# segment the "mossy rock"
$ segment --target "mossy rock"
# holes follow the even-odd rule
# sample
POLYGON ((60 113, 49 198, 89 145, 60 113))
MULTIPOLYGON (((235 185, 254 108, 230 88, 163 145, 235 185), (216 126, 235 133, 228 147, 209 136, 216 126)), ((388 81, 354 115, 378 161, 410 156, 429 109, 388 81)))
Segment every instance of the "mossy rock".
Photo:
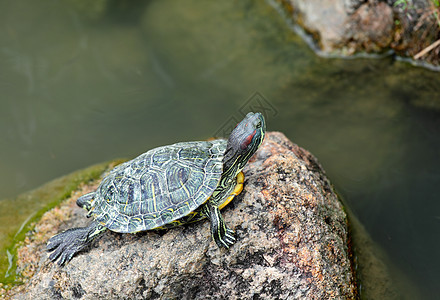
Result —
POLYGON ((100 179, 101 175, 108 169, 123 161, 121 159, 94 165, 53 180, 34 190, 24 193, 13 199, 5 199, 0 202, 0 246, 1 252, 7 254, 0 257, 0 289, 11 287, 9 286, 21 283, 21 275, 16 273, 16 265, 17 249, 24 240, 29 232, 33 230, 36 222, 40 220, 43 214, 56 206, 66 199, 83 184, 95 180, 100 179))

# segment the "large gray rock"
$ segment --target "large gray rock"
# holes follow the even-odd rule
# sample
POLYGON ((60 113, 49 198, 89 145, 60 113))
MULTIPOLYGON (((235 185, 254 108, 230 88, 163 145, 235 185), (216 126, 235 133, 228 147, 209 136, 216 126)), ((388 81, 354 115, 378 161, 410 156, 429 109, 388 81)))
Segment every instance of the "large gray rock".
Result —
POLYGON ((338 199, 318 162, 310 153, 292 143, 282 133, 268 133, 264 143, 245 169, 246 180, 243 192, 223 212, 226 221, 237 233, 237 242, 229 250, 219 249, 210 238, 209 223, 205 221, 162 232, 148 232, 136 234, 122 234, 107 232, 87 250, 73 258, 71 262, 62 268, 48 261, 43 249, 48 238, 59 230, 86 224, 85 212, 74 206, 78 193, 60 207, 47 213, 21 250, 18 265, 19 270, 26 271, 30 278, 26 285, 15 295, 15 299, 94 299, 101 298, 146 299, 152 298, 205 299, 219 298, 236 299, 350 299, 358 297, 347 225, 347 217, 338 199), (54 225, 54 219, 64 221, 54 225))
POLYGON ((323 52, 333 52, 338 49, 343 45, 343 41, 346 23, 348 18, 347 8, 346 7, 343 0, 330 0, 326 1, 314 0, 290 0, 292 6, 293 15, 296 21, 308 32, 312 34, 317 44, 323 52))

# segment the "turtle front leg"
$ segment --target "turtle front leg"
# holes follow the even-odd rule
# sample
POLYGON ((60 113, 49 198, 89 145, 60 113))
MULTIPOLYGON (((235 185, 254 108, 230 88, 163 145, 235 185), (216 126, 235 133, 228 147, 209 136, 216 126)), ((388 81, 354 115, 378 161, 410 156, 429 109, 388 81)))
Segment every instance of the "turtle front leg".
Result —
POLYGON ((233 230, 228 228, 225 223, 223 218, 220 212, 219 207, 208 201, 203 210, 203 212, 206 216, 211 222, 211 234, 218 247, 222 247, 229 248, 235 241, 235 234, 233 230))
POLYGON ((69 229, 50 238, 48 242, 46 247, 47 251, 52 252, 49 257, 50 260, 54 261, 54 262, 58 260, 58 264, 61 266, 70 261, 74 255, 85 248, 99 235, 106 230, 106 228, 94 221, 90 225, 86 227, 74 228, 69 229))

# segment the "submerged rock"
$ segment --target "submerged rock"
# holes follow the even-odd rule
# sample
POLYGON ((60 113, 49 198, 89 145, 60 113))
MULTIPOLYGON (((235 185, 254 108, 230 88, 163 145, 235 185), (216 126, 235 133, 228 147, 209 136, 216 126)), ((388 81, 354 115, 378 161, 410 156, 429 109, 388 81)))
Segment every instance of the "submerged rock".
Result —
POLYGON ((358 297, 346 215, 342 206, 318 162, 310 153, 292 143, 282 133, 268 133, 263 144, 244 170, 246 178, 244 190, 223 212, 225 220, 236 232, 237 241, 229 250, 219 249, 211 239, 208 220, 165 231, 130 234, 120 234, 107 231, 85 251, 75 256, 69 264, 62 268, 48 260, 44 251, 45 241, 57 231, 76 226, 83 226, 91 221, 85 218, 86 213, 74 205, 76 198, 87 190, 76 193, 60 208, 50 211, 35 228, 33 235, 39 238, 29 237, 29 243, 22 247, 18 267, 22 271, 31 269, 29 281, 14 296, 18 299, 65 299, 78 298, 85 299, 108 298, 140 299, 159 298, 199 299, 216 298, 239 299, 326 299, 335 298, 350 299, 358 297), (55 225, 46 225, 60 214, 68 214, 70 218, 55 225))

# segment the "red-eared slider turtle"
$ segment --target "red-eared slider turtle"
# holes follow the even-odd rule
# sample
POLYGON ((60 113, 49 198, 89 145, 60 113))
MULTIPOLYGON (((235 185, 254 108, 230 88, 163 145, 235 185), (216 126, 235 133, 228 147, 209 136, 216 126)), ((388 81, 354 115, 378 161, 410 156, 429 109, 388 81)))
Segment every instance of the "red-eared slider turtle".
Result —
POLYGON ((117 232, 128 233, 171 227, 208 218, 211 223, 211 234, 218 247, 230 247, 235 241, 234 232, 225 225, 220 210, 242 191, 243 177, 241 170, 262 143, 265 133, 265 121, 261 113, 248 113, 232 132, 228 140, 220 140, 179 143, 153 149, 132 160, 115 167, 103 180, 95 192, 84 195, 77 200, 77 204, 88 211, 88 215, 95 219, 86 227, 69 229, 52 237, 47 243, 47 250, 52 252, 48 258, 53 261, 58 260, 59 265, 66 263, 77 253, 90 244, 96 237, 107 229, 117 232))

